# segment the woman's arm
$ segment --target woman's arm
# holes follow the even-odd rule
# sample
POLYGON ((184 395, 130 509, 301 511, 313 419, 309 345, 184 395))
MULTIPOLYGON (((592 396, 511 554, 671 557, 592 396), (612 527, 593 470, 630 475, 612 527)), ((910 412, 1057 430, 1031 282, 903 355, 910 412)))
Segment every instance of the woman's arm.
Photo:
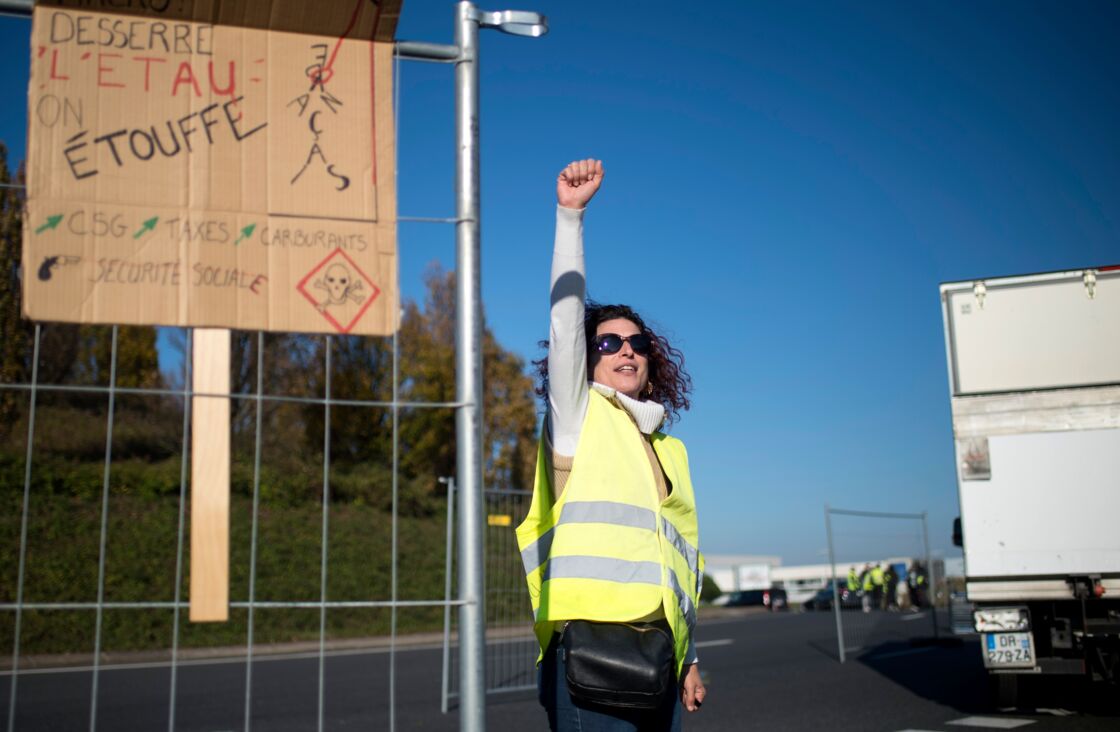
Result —
POLYGON ((557 186, 558 205, 551 279, 551 308, 548 361, 549 381, 549 425, 553 450, 560 455, 574 456, 588 401, 586 342, 583 323, 586 289, 582 234, 582 223, 585 207, 598 190, 603 178, 602 161, 590 160, 572 162, 558 175, 557 186))

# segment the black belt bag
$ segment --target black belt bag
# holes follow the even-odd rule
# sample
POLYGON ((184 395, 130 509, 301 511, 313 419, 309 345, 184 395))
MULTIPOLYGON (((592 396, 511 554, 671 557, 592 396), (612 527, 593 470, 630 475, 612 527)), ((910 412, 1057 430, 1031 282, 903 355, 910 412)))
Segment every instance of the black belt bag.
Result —
POLYGON ((667 623, 607 623, 573 619, 565 624, 560 641, 562 651, 565 655, 566 679, 570 695, 576 700, 607 706, 640 709, 653 709, 661 706, 674 680, 675 654, 673 640, 667 623))

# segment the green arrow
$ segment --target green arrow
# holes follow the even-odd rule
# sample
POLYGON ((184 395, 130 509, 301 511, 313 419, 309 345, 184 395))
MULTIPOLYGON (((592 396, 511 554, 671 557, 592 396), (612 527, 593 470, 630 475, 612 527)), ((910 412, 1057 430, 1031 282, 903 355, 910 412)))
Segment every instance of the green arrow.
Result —
POLYGON ((45 231, 56 228, 63 218, 63 215, 54 215, 47 218, 46 222, 36 229, 34 233, 39 234, 45 231))
POLYGON ((235 240, 234 244, 236 245, 240 243, 241 241, 250 237, 255 229, 255 223, 245 226, 241 231, 241 235, 235 240))
POLYGON ((159 217, 157 216, 144 221, 142 228, 135 233, 133 237, 135 239, 140 238, 145 232, 153 229, 158 221, 159 217))

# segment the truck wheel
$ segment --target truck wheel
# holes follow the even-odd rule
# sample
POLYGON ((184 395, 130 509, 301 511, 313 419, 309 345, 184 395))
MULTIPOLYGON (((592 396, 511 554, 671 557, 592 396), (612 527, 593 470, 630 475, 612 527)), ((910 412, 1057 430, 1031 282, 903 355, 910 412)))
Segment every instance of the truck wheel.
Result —
POLYGON ((993 702, 997 708, 1013 708, 1018 706, 1019 684, 1020 680, 1018 674, 1007 674, 991 674, 990 680, 993 702))

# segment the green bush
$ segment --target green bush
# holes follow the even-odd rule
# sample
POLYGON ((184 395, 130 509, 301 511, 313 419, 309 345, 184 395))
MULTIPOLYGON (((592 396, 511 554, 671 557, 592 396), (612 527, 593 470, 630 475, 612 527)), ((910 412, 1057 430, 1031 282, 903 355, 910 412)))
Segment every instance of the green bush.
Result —
MULTIPOLYGON (((104 599, 108 602, 167 602, 173 600, 178 545, 179 496, 162 494, 155 488, 114 477, 110 494, 106 539, 104 599)), ((94 602, 97 597, 102 508, 100 495, 73 496, 33 491, 29 507, 24 602, 94 602)), ((259 509, 254 596, 259 601, 319 601, 321 593, 323 511, 321 504, 274 502, 262 498, 259 509)), ((328 550, 326 598, 331 601, 391 600, 391 516, 377 506, 331 503, 327 511, 328 550)), ((444 594, 445 520, 442 511, 429 517, 400 517, 398 528, 398 598, 441 601, 444 594)), ((93 649, 94 612, 85 610, 38 610, 23 613, 21 654, 87 652, 93 649)), ((105 610, 102 647, 108 651, 170 648, 174 614, 169 609, 105 610)), ((230 545, 230 600, 236 602, 249 599, 253 508, 250 496, 233 495, 231 505, 230 545)), ((318 639, 319 610, 262 608, 254 613, 255 643, 318 639)), ((4 497, 0 525, 0 602, 15 602, 23 494, 9 491, 4 497)), ((226 623, 188 624, 185 611, 180 616, 182 647, 245 644, 248 612, 235 608, 226 623)), ((391 613, 386 609, 346 609, 327 612, 327 633, 334 638, 388 634, 391 613)), ((442 627, 442 607, 399 610, 397 632, 436 631, 442 627)), ((189 511, 184 516, 181 600, 189 598, 189 511)), ((11 653, 11 632, 0 641, 0 653, 11 653)), ((163 485, 154 477, 150 486, 163 485)))
POLYGON ((705 573, 702 578, 702 582, 700 598, 701 602, 706 604, 710 603, 722 594, 721 590, 713 579, 705 573))

